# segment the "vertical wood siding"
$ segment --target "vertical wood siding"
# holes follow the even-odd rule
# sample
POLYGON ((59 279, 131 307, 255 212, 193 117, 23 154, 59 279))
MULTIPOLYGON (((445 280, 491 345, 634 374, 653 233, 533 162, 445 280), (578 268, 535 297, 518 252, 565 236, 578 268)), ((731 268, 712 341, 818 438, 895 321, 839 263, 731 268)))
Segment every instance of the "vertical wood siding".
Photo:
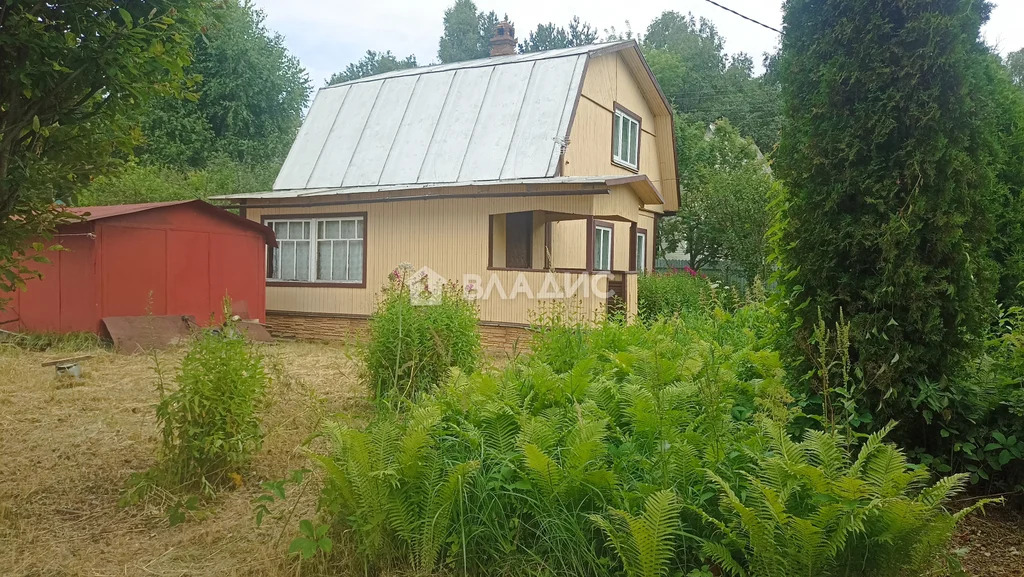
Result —
POLYGON ((649 209, 659 212, 678 208, 674 166, 673 129, 671 118, 667 112, 653 111, 632 70, 619 52, 593 58, 589 61, 562 170, 564 175, 631 175, 635 173, 611 163, 612 117, 615 104, 619 104, 641 117, 640 158, 640 174, 646 174, 666 200, 666 205, 649 205, 649 209))
MULTIPOLYGON (((367 275, 365 288, 309 286, 267 286, 267 310, 357 315, 369 315, 374 307, 376 294, 386 281, 388 274, 404 261, 416 268, 427 266, 448 279, 462 282, 467 275, 475 275, 486 281, 488 277, 489 216, 531 210, 584 215, 593 212, 595 199, 611 196, 589 195, 527 198, 441 199, 294 208, 249 208, 246 217, 256 220, 293 215, 308 216, 366 212, 366 243, 367 275)), ((527 299, 503 300, 495 298, 481 303, 481 321, 525 324, 529 322, 532 303, 527 299)), ((557 231, 553 240, 553 248, 561 244, 565 249, 578 251, 581 263, 585 257, 585 236, 581 234, 577 242, 568 239, 559 244, 557 231)), ((494 271, 507 294, 512 291, 518 274, 513 271, 494 271)), ((540 291, 544 282, 543 273, 524 273, 534 294, 540 291)), ((596 306, 598 301, 591 299, 584 303, 587 307, 596 306)), ((543 230, 542 226, 536 241, 543 245, 543 230)), ((503 219, 499 216, 495 221, 496 234, 503 219)), ((567 223, 557 223, 552 225, 554 232, 567 223)))

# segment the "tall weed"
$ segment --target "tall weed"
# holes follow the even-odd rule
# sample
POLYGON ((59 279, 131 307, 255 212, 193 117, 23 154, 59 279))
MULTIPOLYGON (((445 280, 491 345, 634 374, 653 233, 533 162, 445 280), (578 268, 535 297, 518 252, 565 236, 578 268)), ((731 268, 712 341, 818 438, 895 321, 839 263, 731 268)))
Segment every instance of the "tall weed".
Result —
POLYGON ((455 284, 433 287, 426 276, 415 277, 410 266, 404 265, 395 269, 379 295, 376 309, 370 320, 371 340, 365 354, 365 365, 371 390, 377 399, 386 401, 393 398, 410 398, 446 380, 450 367, 457 367, 465 372, 473 372, 480 362, 481 348, 476 305, 465 298, 460 288, 455 284))
MULTIPOLYGON (((267 402, 267 392, 270 382, 262 353, 231 325, 230 319, 221 330, 204 330, 196 335, 174 377, 175 387, 170 389, 158 367, 158 387, 160 398, 155 410, 161 431, 161 444, 158 464, 145 473, 135 475, 128 481, 128 492, 121 501, 125 503, 136 502, 154 490, 171 495, 182 494, 213 496, 218 488, 234 483, 239 485, 251 459, 259 450, 263 442, 262 412, 267 402)), ((194 509, 197 504, 195 497, 175 503, 168 511, 173 523, 183 519, 183 509, 194 509)))

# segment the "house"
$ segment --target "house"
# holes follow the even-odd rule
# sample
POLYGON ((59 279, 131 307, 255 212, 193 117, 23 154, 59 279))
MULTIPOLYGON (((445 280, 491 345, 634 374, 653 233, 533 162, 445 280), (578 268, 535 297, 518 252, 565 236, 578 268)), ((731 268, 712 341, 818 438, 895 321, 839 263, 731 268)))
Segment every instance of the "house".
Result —
POLYGON ((626 41, 516 55, 510 25, 500 23, 490 58, 397 71, 323 88, 318 92, 271 191, 220 197, 247 217, 275 229, 279 244, 267 257, 267 318, 272 332, 282 335, 344 337, 358 331, 374 307, 375 295, 400 263, 409 263, 430 275, 462 283, 472 298, 477 298, 485 340, 510 343, 546 301, 572 298, 588 316, 617 306, 629 315, 636 314, 636 273, 653 268, 655 221, 679 208, 672 111, 635 42, 626 41))
POLYGON ((67 250, 46 253, 51 264, 38 265, 43 278, 28 281, 26 288, 4 296, 12 299, 0 313, 0 328, 15 331, 50 332, 102 332, 101 319, 108 317, 154 315, 192 315, 200 324, 222 319, 222 303, 225 296, 232 298, 234 310, 250 318, 264 319, 265 303, 264 263, 267 247, 275 245, 273 230, 199 200, 187 201, 73 208, 83 220, 60 227, 54 240, 67 250))

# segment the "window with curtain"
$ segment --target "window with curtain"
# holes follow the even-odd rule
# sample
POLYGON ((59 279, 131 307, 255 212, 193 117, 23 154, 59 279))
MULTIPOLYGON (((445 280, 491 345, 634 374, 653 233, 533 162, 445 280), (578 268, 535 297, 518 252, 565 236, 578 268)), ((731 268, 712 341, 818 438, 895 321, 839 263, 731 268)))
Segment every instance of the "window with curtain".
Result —
POLYGON ((273 229, 277 235, 278 247, 274 248, 268 261, 268 280, 304 282, 315 281, 319 282, 362 283, 365 258, 365 220, 363 216, 343 216, 323 218, 276 220, 268 220, 265 224, 273 229))

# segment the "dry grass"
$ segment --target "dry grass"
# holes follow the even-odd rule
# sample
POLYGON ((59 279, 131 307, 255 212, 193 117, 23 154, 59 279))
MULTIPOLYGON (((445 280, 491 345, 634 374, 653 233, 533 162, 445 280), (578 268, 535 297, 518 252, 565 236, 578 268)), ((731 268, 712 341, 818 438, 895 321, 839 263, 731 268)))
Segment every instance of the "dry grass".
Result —
MULTIPOLYGON (((313 496, 303 499, 291 523, 269 518, 256 529, 251 504, 262 480, 283 478, 289 470, 307 465, 300 446, 316 430, 318 416, 340 414, 359 421, 372 409, 357 378, 358 365, 342 347, 306 343, 278 343, 265 348, 281 377, 272 389, 273 404, 265 418, 267 437, 252 474, 241 488, 224 494, 187 523, 171 528, 159 503, 127 508, 117 505, 127 476, 153 466, 159 441, 153 407, 157 400, 153 357, 117 355, 97 348, 94 358, 84 362, 85 377, 76 383, 56 380, 53 367, 42 368, 39 363, 68 354, 28 352, 0 344, 0 501, 0 575, 271 575, 296 574, 284 553, 299 517, 311 515, 313 496)), ((171 375, 183 351, 161 352, 159 362, 171 375)))
MULTIPOLYGON (((154 357, 117 355, 101 349, 87 351, 97 356, 83 363, 86 378, 76 382, 56 380, 53 367, 40 367, 41 362, 78 353, 28 352, 0 343, 0 576, 72 576, 299 575, 298 567, 289 561, 285 552, 299 518, 311 516, 315 507, 313 490, 297 501, 292 519, 268 518, 256 528, 251 504, 263 480, 283 478, 290 470, 308 465, 301 448, 325 416, 361 423, 373 409, 357 376, 359 366, 346 349, 334 345, 284 342, 265 347, 274 370, 280 377, 272 388, 273 405, 265 417, 266 440, 243 487, 226 493, 185 523, 171 528, 159 502, 124 509, 117 504, 128 476, 154 465, 159 440, 153 408, 156 401, 154 357)), ((1024 577, 1024 521, 1019 514, 1003 510, 989 517, 973 516, 961 531, 955 546, 969 548, 965 564, 973 576, 1024 577)), ((161 352, 159 362, 170 376, 184 351, 161 352)), ((303 574, 320 573, 314 567, 303 567, 303 574)))

